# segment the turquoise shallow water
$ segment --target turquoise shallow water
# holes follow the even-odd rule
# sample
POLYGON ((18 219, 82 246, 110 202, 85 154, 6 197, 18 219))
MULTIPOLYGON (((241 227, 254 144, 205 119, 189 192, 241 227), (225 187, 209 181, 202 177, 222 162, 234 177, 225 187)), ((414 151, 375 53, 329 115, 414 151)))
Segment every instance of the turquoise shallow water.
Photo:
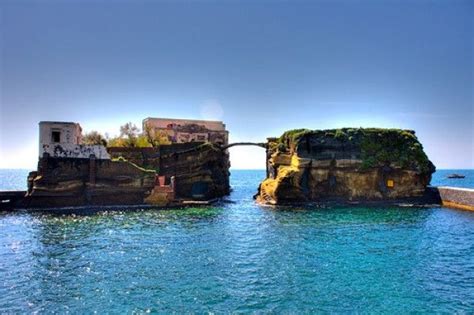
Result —
POLYGON ((264 171, 234 171, 231 178, 234 191, 227 201, 212 207, 171 210, 120 211, 87 215, 52 215, 24 213, 0 213, 0 312, 87 313, 95 311, 112 313, 189 311, 202 312, 254 311, 297 312, 385 312, 389 313, 412 312, 473 312, 474 305, 474 213, 440 208, 421 209, 344 207, 311 209, 299 208, 267 208, 254 205, 252 196, 264 171))

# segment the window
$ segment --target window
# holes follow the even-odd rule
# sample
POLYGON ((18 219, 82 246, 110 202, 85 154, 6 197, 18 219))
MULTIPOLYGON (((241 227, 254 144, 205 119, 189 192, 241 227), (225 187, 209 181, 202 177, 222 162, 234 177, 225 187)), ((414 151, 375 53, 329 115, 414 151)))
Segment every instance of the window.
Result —
POLYGON ((52 142, 55 143, 59 143, 60 141, 60 133, 61 135, 60 131, 53 130, 52 133, 52 142))

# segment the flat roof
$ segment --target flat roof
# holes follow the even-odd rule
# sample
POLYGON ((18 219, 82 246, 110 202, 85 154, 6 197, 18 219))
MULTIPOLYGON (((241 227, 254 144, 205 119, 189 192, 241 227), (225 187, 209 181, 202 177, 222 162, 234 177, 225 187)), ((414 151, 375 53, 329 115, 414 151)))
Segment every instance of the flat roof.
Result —
POLYGON ((166 120, 183 121, 201 122, 207 122, 222 123, 223 125, 223 121, 213 120, 206 120, 192 119, 174 118, 160 118, 152 117, 148 117, 144 119, 143 120, 143 121, 150 120, 148 119, 161 120, 166 120))
POLYGON ((55 121, 40 121, 39 124, 71 124, 76 125, 79 123, 71 122, 55 121))

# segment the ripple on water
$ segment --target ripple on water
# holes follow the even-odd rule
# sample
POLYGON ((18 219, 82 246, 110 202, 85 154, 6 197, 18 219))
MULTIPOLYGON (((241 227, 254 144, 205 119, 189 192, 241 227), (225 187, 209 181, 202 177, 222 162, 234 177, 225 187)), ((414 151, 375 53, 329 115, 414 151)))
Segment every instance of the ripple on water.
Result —
POLYGON ((474 213, 438 208, 429 209, 341 207, 322 209, 292 208, 263 208, 254 204, 251 197, 263 172, 234 172, 231 179, 235 184, 231 199, 235 203, 222 203, 212 207, 161 211, 126 211, 104 212, 91 215, 51 215, 26 213, 0 214, 0 312, 88 312, 105 310, 110 313, 194 310, 198 312, 212 311, 339 312, 470 312, 474 307, 474 213))

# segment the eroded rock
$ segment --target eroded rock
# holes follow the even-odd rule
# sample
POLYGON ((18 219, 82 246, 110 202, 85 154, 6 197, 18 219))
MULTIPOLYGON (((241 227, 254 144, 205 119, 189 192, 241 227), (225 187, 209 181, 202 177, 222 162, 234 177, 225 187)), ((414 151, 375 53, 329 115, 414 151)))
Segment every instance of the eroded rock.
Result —
POLYGON ((261 184, 257 198, 260 203, 277 204, 292 202, 325 201, 331 200, 350 201, 392 200, 422 197, 435 169, 434 165, 430 162, 416 136, 414 131, 396 129, 360 128, 356 129, 344 128, 328 130, 308 130, 304 129, 288 131, 279 138, 269 139, 269 158, 267 162, 268 176, 261 184))
POLYGON ((56 158, 45 156, 39 160, 37 171, 31 172, 28 178, 28 190, 25 201, 27 207, 65 207, 89 205, 119 205, 142 204, 145 198, 149 195, 155 184, 155 170, 146 170, 126 161, 119 161, 72 158, 56 158))
POLYGON ((109 148, 109 152, 114 159, 122 158, 146 169, 152 169, 156 171, 158 175, 165 176, 167 185, 171 177, 174 176, 176 183, 176 198, 181 199, 197 199, 206 200, 224 196, 228 194, 230 190, 229 179, 229 165, 230 167, 228 152, 210 143, 180 143, 165 145, 155 148, 109 148))

